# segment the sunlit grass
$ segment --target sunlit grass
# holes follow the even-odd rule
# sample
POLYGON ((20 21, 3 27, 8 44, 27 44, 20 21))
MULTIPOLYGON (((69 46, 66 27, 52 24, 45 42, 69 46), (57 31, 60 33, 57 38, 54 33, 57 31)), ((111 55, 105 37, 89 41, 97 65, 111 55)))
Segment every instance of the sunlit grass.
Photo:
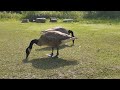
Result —
MULTIPOLYGON (((111 25, 107 23, 103 24, 98 23, 100 24, 74 23, 64 23, 60 22, 56 23, 22 23, 19 21, 11 21, 6 22, 0 22, 0 78, 36 78, 40 79, 49 78, 76 78, 81 79, 108 78, 120 78, 120 24, 113 24, 111 25), (40 47, 36 45, 34 45, 28 60, 28 62, 24 63, 25 55, 25 50, 29 44, 32 39, 39 38, 41 34, 40 33, 41 30, 45 30, 49 28, 55 27, 57 26, 61 26, 74 31, 76 37, 78 37, 78 38, 75 42, 75 46, 71 47, 68 47, 62 46, 60 50, 60 54, 58 59, 52 59, 47 57, 46 54, 47 54, 51 53, 51 49, 47 47, 44 46, 40 47)), ((69 42, 68 45, 72 45, 72 42, 69 42)))

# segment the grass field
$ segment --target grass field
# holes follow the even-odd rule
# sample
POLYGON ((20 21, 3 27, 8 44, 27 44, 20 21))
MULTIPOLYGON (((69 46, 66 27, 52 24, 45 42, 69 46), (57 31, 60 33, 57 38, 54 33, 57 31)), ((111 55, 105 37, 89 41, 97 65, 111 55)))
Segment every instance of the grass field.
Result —
MULTIPOLYGON (((6 22, 0 22, 0 78, 15 79, 47 79, 60 79, 58 78, 67 79, 115 79, 115 78, 119 79, 120 77, 120 24, 112 24, 106 23, 102 24, 98 23, 99 24, 73 23, 24 23, 24 24, 18 21, 11 21, 6 22), (41 30, 45 30, 49 28, 55 27, 58 26, 62 26, 66 28, 66 29, 70 29, 74 31, 76 37, 78 37, 78 38, 75 42, 75 46, 71 47, 63 46, 60 47, 60 53, 59 58, 54 59, 50 58, 49 58, 45 55, 51 53, 51 49, 48 47, 44 46, 40 47, 36 45, 34 45, 28 60, 28 62, 24 63, 25 55, 25 50, 29 44, 32 39, 39 38, 40 36, 40 32, 41 30)), ((72 42, 69 42, 68 45, 72 45, 72 42)))

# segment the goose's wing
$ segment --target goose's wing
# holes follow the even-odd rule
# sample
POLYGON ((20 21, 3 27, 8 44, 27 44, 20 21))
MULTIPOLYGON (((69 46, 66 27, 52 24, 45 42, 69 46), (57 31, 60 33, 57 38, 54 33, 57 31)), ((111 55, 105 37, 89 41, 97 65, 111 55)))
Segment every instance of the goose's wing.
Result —
POLYGON ((60 27, 55 27, 54 29, 55 31, 59 31, 63 33, 68 34, 68 30, 64 29, 66 28, 60 27))
POLYGON ((67 32, 69 31, 62 27, 53 27, 55 28, 51 28, 40 32, 45 33, 51 31, 58 31, 66 34, 70 34, 67 32))
POLYGON ((56 46, 54 47, 58 46, 65 41, 66 43, 66 40, 69 41, 69 39, 73 38, 69 35, 64 33, 62 33, 58 31, 49 31, 51 32, 47 32, 43 34, 42 34, 39 40, 40 45, 45 45, 52 46, 56 46))
POLYGON ((46 39, 53 40, 58 40, 59 41, 71 38, 71 36, 67 34, 59 32, 60 31, 51 31, 47 33, 44 35, 48 38, 46 39))

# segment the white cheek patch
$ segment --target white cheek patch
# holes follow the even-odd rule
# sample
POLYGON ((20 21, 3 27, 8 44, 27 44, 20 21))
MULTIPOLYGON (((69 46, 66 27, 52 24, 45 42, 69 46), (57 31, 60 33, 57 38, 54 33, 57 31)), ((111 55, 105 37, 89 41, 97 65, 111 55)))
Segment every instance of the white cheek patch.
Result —
POLYGON ((29 53, 31 50, 32 49, 28 49, 29 53))

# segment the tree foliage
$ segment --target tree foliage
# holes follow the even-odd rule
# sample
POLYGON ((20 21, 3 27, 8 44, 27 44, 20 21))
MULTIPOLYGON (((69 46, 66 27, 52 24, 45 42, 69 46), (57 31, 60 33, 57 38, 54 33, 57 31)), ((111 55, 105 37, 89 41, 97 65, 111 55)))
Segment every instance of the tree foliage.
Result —
POLYGON ((106 18, 111 19, 116 18, 120 18, 120 11, 87 11, 84 16, 84 18, 106 18))
POLYGON ((0 18, 11 18, 9 19, 14 18, 18 19, 17 18, 19 19, 20 17, 21 19, 26 18, 31 20, 41 17, 47 18, 47 19, 51 17, 55 17, 61 19, 67 19, 65 18, 69 19, 68 18, 79 20, 80 19, 86 18, 93 19, 99 19, 97 18, 103 19, 101 18, 106 19, 120 19, 120 11, 0 11, 0 18))

